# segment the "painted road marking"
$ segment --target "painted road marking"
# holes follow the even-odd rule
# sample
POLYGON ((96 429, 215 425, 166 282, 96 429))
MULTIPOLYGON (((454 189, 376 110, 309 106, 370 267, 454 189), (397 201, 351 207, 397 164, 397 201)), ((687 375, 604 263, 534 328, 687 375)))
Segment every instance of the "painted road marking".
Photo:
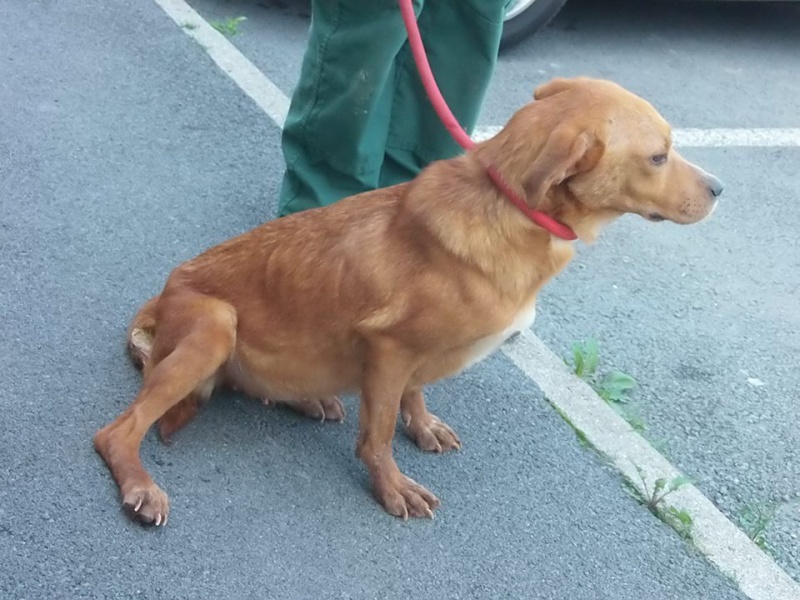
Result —
POLYGON ((194 10, 182 0, 156 0, 157 4, 182 28, 184 32, 200 44, 222 71, 226 73, 278 126, 282 128, 289 108, 289 98, 276 86, 248 59, 219 32, 215 29, 194 10))
MULTIPOLYGON (((222 71, 232 78, 242 90, 258 104, 279 127, 283 127, 289 106, 289 98, 226 38, 206 21, 183 0, 155 0, 158 5, 191 37, 201 45, 222 71)), ((673 130, 675 144, 682 147, 800 147, 800 128, 716 128, 708 129, 689 128, 673 130)), ((472 137, 478 141, 488 139, 500 130, 500 126, 485 126, 477 128, 472 137)))
MULTIPOLYGON (((606 404, 587 384, 570 373, 561 360, 532 331, 525 331, 514 341, 501 349, 542 391, 551 403, 597 450, 608 458, 631 484, 644 491, 638 473, 642 471, 650 489, 657 478, 675 478, 680 472, 606 404)), ((695 486, 687 485, 667 497, 671 506, 689 511, 693 519, 692 538, 697 547, 724 573, 733 578, 744 593, 754 600, 800 600, 800 586, 728 519, 695 486)), ((202 45, 217 65, 281 128, 284 124, 290 100, 220 33, 215 30, 195 11, 182 0, 154 0, 192 38, 202 45)), ((681 141, 684 146, 707 147, 738 146, 800 146, 800 129, 676 129, 676 142, 681 141)), ((499 128, 480 128, 475 134, 491 137, 499 128)))
MULTIPOLYGON (((673 130, 673 139, 676 146, 687 148, 755 147, 800 147, 800 128, 718 128, 704 129, 692 128, 682 129, 678 128, 673 130)), ((478 141, 491 138, 502 128, 498 126, 477 127, 472 137, 478 141)))
POLYGON ((683 147, 800 147, 800 128, 771 128, 729 129, 721 128, 719 129, 676 129, 673 134, 675 143, 683 147))
MULTIPOLYGON (((561 359, 529 330, 501 348, 515 365, 536 383, 551 404, 598 451, 608 459, 641 494, 647 496, 639 472, 643 473, 649 490, 653 490, 657 478, 672 479, 682 474, 641 436, 582 380, 572 374, 561 359)), ((800 600, 800 586, 721 512, 693 485, 687 484, 664 498, 665 509, 671 506, 678 510, 685 509, 692 517, 691 542, 724 573, 735 580, 743 593, 755 600, 800 600)))

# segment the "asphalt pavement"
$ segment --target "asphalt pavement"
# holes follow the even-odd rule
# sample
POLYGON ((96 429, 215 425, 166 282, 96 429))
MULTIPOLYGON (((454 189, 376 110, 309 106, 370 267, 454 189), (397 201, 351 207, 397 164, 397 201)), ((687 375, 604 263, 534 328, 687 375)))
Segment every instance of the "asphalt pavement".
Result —
MULTIPOLYGON (((550 408, 535 385, 500 354, 430 391, 431 406, 461 434, 463 451, 445 456, 427 456, 399 435, 395 453, 400 466, 444 501, 434 521, 401 522, 388 516, 370 499, 365 471, 354 456, 356 401, 348 398, 345 424, 319 424, 232 393, 222 395, 167 448, 150 434, 142 447, 143 461, 173 500, 169 526, 154 531, 129 522, 120 509, 116 488, 91 446, 91 435, 130 403, 140 379, 124 355, 124 328, 140 303, 158 291, 172 266, 273 216, 282 166, 278 129, 155 4, 88 1, 75 6, 52 2, 0 3, 5 52, 0 64, 0 304, 2 308, 0 422, 0 598, 405 598, 418 595, 453 598, 722 599, 743 597, 732 582, 627 494, 620 476, 578 443, 572 429, 550 408)), ((604 358, 636 375, 642 385, 637 400, 653 433, 669 439, 671 457, 681 466, 716 469, 724 483, 750 448, 766 458, 756 465, 770 494, 783 475, 797 482, 792 408, 779 403, 796 374, 779 371, 793 340, 786 327, 764 330, 764 300, 782 278, 765 267, 776 255, 797 263, 797 249, 787 233, 798 218, 782 204, 800 185, 790 166, 798 151, 696 151, 694 156, 727 179, 732 206, 759 202, 745 229, 733 212, 695 228, 659 228, 625 219, 546 293, 535 329, 557 349, 588 333, 600 334, 604 358), (696 404, 721 396, 728 420, 716 431, 695 412, 674 418, 693 404, 670 378, 686 363, 696 404), (736 393, 734 373, 741 363, 764 381, 758 402, 736 393), (721 305, 712 314, 687 306, 688 319, 674 316, 674 298, 721 305), (771 246, 756 254, 746 242, 769 224, 771 246), (739 405, 758 415, 757 434, 736 416, 739 405), (786 449, 780 460, 770 452, 778 428, 786 449), (735 261, 748 258, 751 278, 742 277, 735 261), (728 262, 718 260, 721 247, 736 253, 728 262), (751 359, 763 348, 770 351, 758 364, 751 359)), ((300 9, 250 5, 251 17, 236 44, 253 43, 250 58, 289 94, 308 25, 300 9)), ((539 40, 504 57, 486 112, 493 119, 512 107, 500 89, 527 52, 542 53, 539 40)))

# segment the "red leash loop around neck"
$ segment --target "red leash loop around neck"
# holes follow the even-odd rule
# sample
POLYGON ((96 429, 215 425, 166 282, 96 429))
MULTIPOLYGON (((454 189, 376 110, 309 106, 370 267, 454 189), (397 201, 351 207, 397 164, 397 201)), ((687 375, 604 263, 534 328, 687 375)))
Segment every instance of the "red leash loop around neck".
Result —
POLYGON ((559 238, 571 241, 577 239, 576 235, 570 227, 562 223, 542 212, 533 209, 517 194, 509 187, 496 168, 489 166, 487 169, 487 173, 494 183, 521 212, 537 225, 559 238))
MULTIPOLYGON (((416 20, 412 0, 398 0, 413 56, 423 85, 436 113, 455 141, 466 151, 474 147, 474 142, 466 133, 450 110, 436 83, 426 55, 416 20)), ((521 212, 537 225, 559 238, 567 240, 574 240, 578 237, 571 228, 547 215, 530 207, 505 181, 496 168, 489 166, 487 170, 489 176, 495 184, 521 212)))

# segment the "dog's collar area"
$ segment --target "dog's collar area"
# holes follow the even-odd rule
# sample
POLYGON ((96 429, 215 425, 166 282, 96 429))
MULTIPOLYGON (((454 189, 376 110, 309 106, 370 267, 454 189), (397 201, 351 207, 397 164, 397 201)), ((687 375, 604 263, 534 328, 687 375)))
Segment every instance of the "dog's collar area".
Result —
MULTIPOLYGON (((412 54, 425 90, 437 115, 458 144, 466 151, 474 147, 474 142, 461 126, 450 110, 437 85, 428 61, 417 24, 414 9, 411 0, 398 0, 403 21, 405 25, 412 54)), ((498 171, 490 165, 487 169, 490 178, 509 200, 528 218, 534 223, 559 238, 571 241, 578 238, 570 227, 539 211, 532 209, 504 180, 498 171)))
POLYGON ((537 225, 558 238, 570 241, 577 239, 575 232, 568 226, 562 223, 540 211, 531 208, 504 180, 496 168, 490 166, 486 168, 489 177, 500 191, 528 218, 537 225))

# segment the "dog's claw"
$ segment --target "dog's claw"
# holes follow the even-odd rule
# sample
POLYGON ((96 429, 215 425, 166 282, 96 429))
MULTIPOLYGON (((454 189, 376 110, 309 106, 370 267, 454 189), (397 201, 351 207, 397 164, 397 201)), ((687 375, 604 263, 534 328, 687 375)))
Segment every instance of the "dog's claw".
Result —
POLYGON ((165 524, 169 509, 169 501, 167 496, 155 483, 151 482, 126 488, 122 502, 123 506, 134 519, 146 524, 153 524, 157 526, 165 524))
POLYGON ((428 418, 414 421, 412 426, 411 418, 406 425, 406 430, 408 434, 420 449, 430 452, 441 453, 451 450, 461 450, 461 443, 456 433, 445 423, 433 414, 428 413, 428 418))
POLYGON ((329 397, 296 399, 287 403, 289 406, 311 418, 321 422, 328 421, 336 421, 340 422, 344 421, 345 413, 344 407, 338 397, 334 396, 327 396, 329 397))
POLYGON ((422 517, 433 518, 433 511, 441 503, 431 492, 411 479, 398 472, 397 477, 383 483, 375 489, 377 497, 387 512, 406 521, 411 517, 422 517))

